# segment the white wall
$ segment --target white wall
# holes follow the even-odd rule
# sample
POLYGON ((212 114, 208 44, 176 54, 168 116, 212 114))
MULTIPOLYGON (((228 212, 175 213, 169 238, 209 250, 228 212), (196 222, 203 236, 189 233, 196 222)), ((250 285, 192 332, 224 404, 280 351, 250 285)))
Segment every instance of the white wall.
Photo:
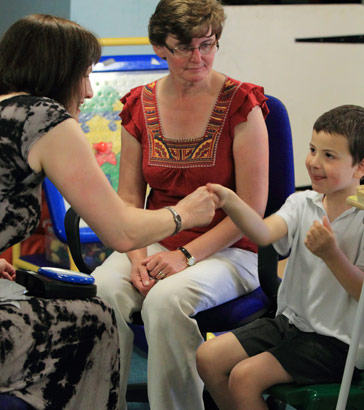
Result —
POLYGON ((267 93, 278 97, 284 102, 290 115, 293 134, 296 176, 296 187, 310 184, 304 164, 312 131, 312 126, 316 118, 325 111, 338 105, 350 103, 364 106, 364 44, 295 43, 295 38, 360 34, 364 34, 364 5, 357 5, 334 5, 310 6, 306 5, 288 6, 226 6, 226 12, 228 17, 221 41, 221 46, 216 59, 215 68, 238 79, 263 85, 267 93))

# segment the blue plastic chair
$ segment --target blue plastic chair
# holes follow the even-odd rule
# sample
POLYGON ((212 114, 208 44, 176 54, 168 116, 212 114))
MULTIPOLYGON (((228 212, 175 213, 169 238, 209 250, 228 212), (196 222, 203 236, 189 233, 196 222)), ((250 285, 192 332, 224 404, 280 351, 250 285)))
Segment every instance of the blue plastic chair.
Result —
POLYGON ((9 394, 0 394, 0 409, 3 410, 32 410, 33 408, 27 404, 27 403, 20 399, 16 397, 9 394))

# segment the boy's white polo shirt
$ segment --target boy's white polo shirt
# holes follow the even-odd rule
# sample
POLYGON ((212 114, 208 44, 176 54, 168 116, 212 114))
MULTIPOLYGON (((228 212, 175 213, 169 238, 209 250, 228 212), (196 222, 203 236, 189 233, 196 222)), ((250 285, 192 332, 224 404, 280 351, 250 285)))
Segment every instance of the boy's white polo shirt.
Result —
MULTIPOLYGON (((314 331, 320 334, 334 337, 349 344, 358 303, 354 298, 349 295, 323 261, 308 250, 304 243, 307 232, 315 220, 322 221, 322 217, 326 214, 322 204, 323 195, 313 191, 305 191, 292 194, 277 213, 284 219, 288 227, 288 234, 274 244, 276 251, 283 256, 291 252, 287 262, 283 280, 278 293, 278 307, 277 314, 282 313, 289 318, 290 322, 303 331, 314 331)), ((353 264, 364 271, 364 211, 356 208, 350 208, 330 223, 339 247, 353 264)), ((364 368, 364 336, 360 343, 357 367, 364 368)))

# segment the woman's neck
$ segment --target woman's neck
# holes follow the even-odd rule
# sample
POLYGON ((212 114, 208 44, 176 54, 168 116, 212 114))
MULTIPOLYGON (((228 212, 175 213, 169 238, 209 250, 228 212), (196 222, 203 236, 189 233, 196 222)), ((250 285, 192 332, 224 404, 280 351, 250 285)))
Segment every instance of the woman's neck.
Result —
POLYGON ((219 90, 221 87, 225 77, 221 74, 213 71, 211 71, 210 74, 204 81, 196 82, 179 81, 179 79, 173 78, 171 74, 167 76, 162 79, 160 85, 160 89, 162 93, 166 92, 169 97, 180 99, 185 99, 194 98, 194 96, 204 94, 215 94, 217 89, 219 90))

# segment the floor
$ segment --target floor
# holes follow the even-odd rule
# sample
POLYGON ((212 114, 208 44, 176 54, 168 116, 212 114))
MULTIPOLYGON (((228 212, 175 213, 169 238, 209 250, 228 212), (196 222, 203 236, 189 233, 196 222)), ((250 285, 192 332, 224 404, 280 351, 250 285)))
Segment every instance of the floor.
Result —
POLYGON ((150 408, 148 404, 146 403, 128 403, 128 410, 150 410, 150 408))
MULTIPOLYGON (((134 350, 132 358, 131 367, 128 383, 137 383, 146 382, 147 378, 147 358, 146 353, 137 347, 134 347, 134 350)), ((150 408, 147 403, 128 403, 128 410, 149 410, 150 408)))

